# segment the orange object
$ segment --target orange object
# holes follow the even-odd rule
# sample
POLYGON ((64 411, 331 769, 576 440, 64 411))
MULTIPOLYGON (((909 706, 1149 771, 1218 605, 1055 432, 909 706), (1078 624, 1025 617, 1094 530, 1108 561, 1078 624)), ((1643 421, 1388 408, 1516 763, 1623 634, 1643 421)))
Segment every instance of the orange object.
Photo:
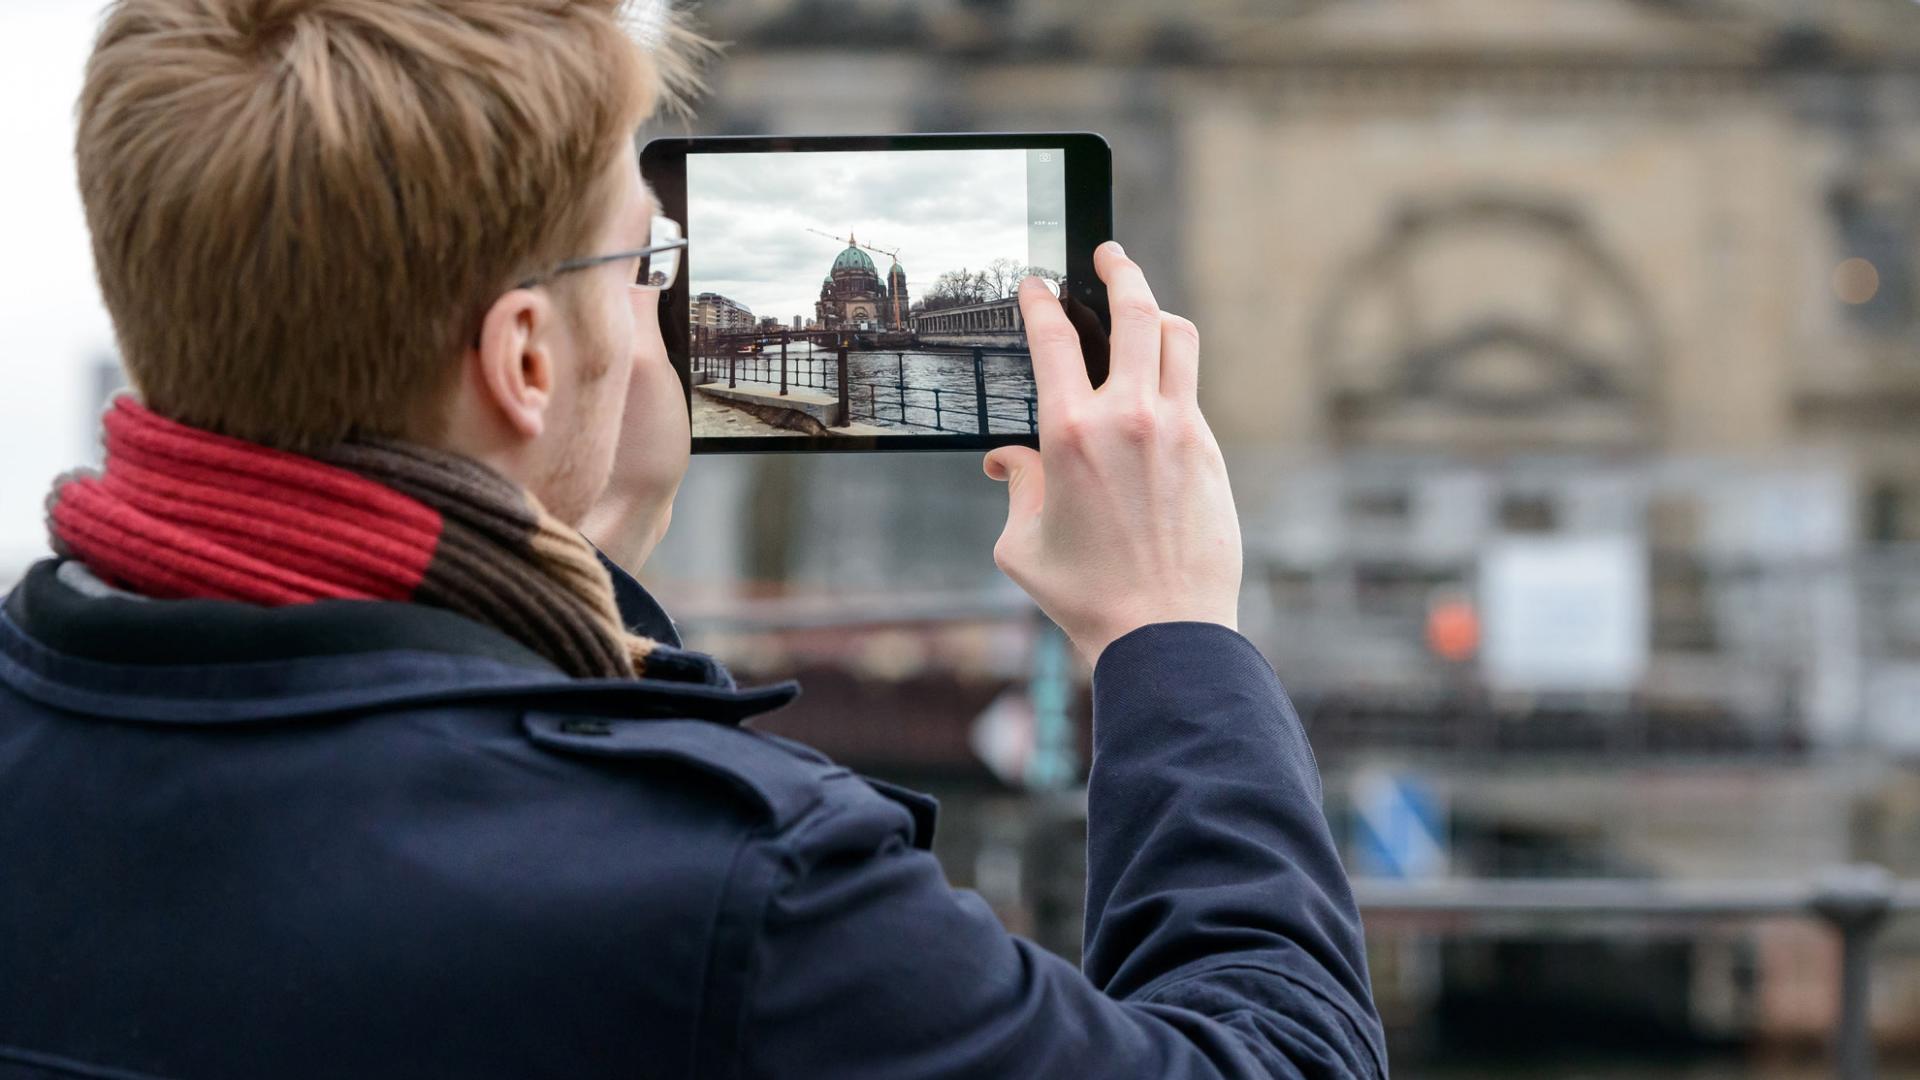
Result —
POLYGON ((1441 601, 1431 606, 1427 618, 1426 633, 1427 643, 1434 654, 1448 661, 1459 662, 1471 659, 1476 655, 1480 639, 1480 625, 1476 609, 1469 600, 1456 598, 1441 601))

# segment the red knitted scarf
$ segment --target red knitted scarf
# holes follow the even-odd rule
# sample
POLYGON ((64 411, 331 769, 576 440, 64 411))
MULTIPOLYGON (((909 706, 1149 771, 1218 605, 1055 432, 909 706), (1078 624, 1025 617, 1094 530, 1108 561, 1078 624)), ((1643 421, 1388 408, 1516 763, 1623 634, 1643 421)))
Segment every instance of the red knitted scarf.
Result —
POLYGON ((155 598, 211 598, 274 606, 329 599, 409 601, 443 607, 497 627, 577 677, 617 677, 641 674, 656 642, 625 631, 609 575, 584 537, 545 512, 529 492, 473 460, 393 440, 356 440, 309 458, 168 421, 123 394, 106 412, 106 469, 61 477, 48 500, 49 527, 56 553, 80 560, 109 583, 155 598))

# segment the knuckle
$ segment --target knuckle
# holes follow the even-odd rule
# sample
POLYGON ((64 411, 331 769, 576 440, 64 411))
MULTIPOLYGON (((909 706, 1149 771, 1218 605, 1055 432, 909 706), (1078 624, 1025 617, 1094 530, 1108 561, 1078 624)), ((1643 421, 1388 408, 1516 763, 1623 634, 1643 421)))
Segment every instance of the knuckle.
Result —
POLYGON ((1032 349, 1050 353, 1069 353, 1078 350, 1078 334, 1069 326, 1050 325, 1029 331, 1029 344, 1032 349))
POLYGON ((1201 452, 1207 450, 1209 443, 1209 433, 1206 427, 1197 416, 1183 416, 1170 424, 1168 433, 1175 446, 1185 452, 1201 452))
POLYGON ((1114 313, 1117 320, 1132 324, 1146 324, 1159 325, 1161 313, 1158 307, 1149 299, 1137 296, 1130 296, 1115 302, 1114 313))
POLYGON ((1086 432, 1086 420, 1082 414, 1075 412, 1062 414, 1054 434, 1057 442, 1074 443, 1084 440, 1086 432))
POLYGON ((1081 412, 1068 412, 1061 416, 1047 439, 1058 449, 1077 452, 1086 446, 1089 434, 1089 419, 1081 412))
POLYGON ((1139 444, 1151 441, 1155 436, 1160 425, 1159 416, 1150 401, 1134 401, 1123 407, 1115 418, 1116 428, 1120 436, 1130 443, 1139 444))
POLYGON ((1163 325, 1167 332, 1175 336, 1189 341, 1196 346, 1199 342, 1200 334, 1197 325, 1185 317, 1169 313, 1163 313, 1163 325))

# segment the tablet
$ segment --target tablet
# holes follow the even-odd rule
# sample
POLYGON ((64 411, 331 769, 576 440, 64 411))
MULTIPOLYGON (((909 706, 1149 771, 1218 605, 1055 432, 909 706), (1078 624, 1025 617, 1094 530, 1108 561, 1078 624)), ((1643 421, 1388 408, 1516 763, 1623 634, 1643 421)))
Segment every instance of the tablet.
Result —
POLYGON ((982 449, 1009 444, 1038 445, 1038 419, 1031 358, 1016 290, 1029 274, 1048 280, 1078 330, 1092 384, 1105 380, 1108 318, 1105 290, 1093 270, 1092 251, 1112 235, 1111 152, 1095 133, 1059 133, 661 138, 645 144, 640 164, 666 215, 683 225, 688 241, 678 278, 661 296, 662 333, 686 391, 694 452, 982 449))

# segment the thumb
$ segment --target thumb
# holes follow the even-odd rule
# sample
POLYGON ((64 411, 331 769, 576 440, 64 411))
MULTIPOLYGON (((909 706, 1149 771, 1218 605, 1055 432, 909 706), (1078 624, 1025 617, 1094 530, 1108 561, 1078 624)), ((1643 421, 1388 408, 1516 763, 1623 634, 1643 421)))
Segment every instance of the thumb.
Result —
POLYGON ((1041 463, 1041 455, 1034 449, 1022 446, 1004 446, 991 451, 982 465, 989 478, 1009 484, 1009 518, 1038 514, 1044 489, 1044 475, 1041 463))
POLYGON ((1012 452, 1026 448, 1015 446, 1004 446, 988 452, 983 459, 983 470, 990 479, 1001 482, 1008 481, 1015 463, 1016 455, 1012 452))

